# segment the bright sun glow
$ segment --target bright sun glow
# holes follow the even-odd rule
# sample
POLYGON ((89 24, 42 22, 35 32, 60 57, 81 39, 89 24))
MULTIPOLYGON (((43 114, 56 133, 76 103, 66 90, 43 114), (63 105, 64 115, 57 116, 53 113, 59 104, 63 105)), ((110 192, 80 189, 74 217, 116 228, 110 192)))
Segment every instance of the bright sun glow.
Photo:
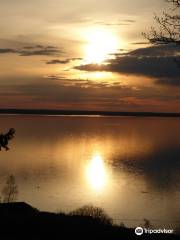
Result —
POLYGON ((102 190, 102 189, 105 185, 107 181, 107 175, 105 165, 102 156, 99 154, 97 153, 92 156, 92 157, 89 164, 88 165, 86 171, 86 175, 89 183, 92 188, 97 191, 102 190))
POLYGON ((87 33, 86 36, 88 44, 87 44, 85 52, 86 56, 85 59, 87 64, 88 63, 93 63, 100 64, 108 58, 110 53, 113 53, 117 51, 118 45, 118 41, 117 39, 112 32, 104 29, 96 29, 87 33))

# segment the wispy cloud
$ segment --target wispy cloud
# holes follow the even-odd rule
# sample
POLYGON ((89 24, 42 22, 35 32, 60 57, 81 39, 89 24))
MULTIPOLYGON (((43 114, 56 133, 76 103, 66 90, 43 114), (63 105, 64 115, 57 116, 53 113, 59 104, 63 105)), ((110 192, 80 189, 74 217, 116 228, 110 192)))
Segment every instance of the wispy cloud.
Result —
POLYGON ((63 53, 64 52, 60 49, 54 46, 50 46, 36 45, 32 45, 30 46, 26 46, 20 49, 5 48, 1 48, 0 50, 0 54, 6 54, 10 53, 17 54, 21 56, 57 56, 61 53, 63 53))
POLYGON ((65 59, 54 59, 47 61, 46 60, 46 64, 66 64, 72 61, 80 61, 84 59, 82 58, 69 58, 65 59))
POLYGON ((137 22, 135 20, 131 19, 123 19, 125 20, 111 21, 96 21, 95 24, 109 26, 121 26, 126 25, 124 26, 128 25, 132 25, 130 24, 137 22))
POLYGON ((70 62, 69 59, 62 60, 56 59, 52 59, 54 60, 47 61, 46 64, 66 64, 70 62))
POLYGON ((14 53, 16 53, 16 50, 15 49, 7 48, 0 48, 0 54, 14 53))
POLYGON ((133 42, 130 44, 137 45, 149 45, 151 44, 147 41, 148 42, 143 41, 145 42, 140 41, 142 42, 133 42))
POLYGON ((37 46, 32 46, 31 49, 27 49, 27 47, 22 50, 21 50, 18 52, 20 56, 51 56, 58 55, 58 54, 63 52, 58 48, 52 46, 48 46, 36 45, 37 46))
POLYGON ((59 108, 63 107, 71 109, 73 108, 80 109, 95 109, 104 110, 102 109, 111 110, 132 110, 135 106, 137 110, 144 110, 142 109, 150 110, 158 108, 159 106, 163 106, 167 107, 167 104, 174 106, 180 105, 180 95, 172 96, 172 94, 165 92, 164 95, 157 89, 143 86, 139 89, 129 86, 122 85, 122 83, 98 82, 90 80, 73 79, 62 77, 59 75, 50 75, 45 78, 39 79, 39 81, 32 83, 26 83, 18 85, 13 85, 5 87, 4 85, 0 88, 0 107, 4 103, 5 106, 13 107, 14 102, 18 107, 23 101, 24 106, 39 107, 37 106, 45 107, 50 106, 59 108), (3 95, 1 95, 2 91, 3 95))

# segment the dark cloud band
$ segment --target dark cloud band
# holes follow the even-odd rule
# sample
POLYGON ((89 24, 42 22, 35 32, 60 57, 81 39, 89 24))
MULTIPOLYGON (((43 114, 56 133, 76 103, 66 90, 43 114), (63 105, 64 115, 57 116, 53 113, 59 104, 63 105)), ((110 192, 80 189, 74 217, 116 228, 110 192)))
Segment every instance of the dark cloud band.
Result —
POLYGON ((178 55, 180 51, 180 47, 170 46, 159 46, 155 47, 140 48, 131 52, 123 53, 116 55, 114 59, 109 59, 111 60, 106 61, 106 64, 87 64, 74 67, 79 70, 88 71, 102 71, 115 72, 123 74, 136 75, 147 76, 153 78, 155 78, 157 83, 161 83, 163 84, 180 86, 180 69, 177 64, 180 60, 180 56, 178 55))

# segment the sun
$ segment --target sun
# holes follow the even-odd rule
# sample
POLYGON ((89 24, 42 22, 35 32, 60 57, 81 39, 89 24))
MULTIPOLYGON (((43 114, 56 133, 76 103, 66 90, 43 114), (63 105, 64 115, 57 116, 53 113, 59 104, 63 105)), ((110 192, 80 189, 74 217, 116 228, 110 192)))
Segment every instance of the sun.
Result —
POLYGON ((86 34, 86 38, 87 44, 85 48, 85 62, 89 64, 100 64, 104 61, 110 57, 110 54, 116 52, 118 48, 118 42, 117 38, 111 31, 104 29, 92 29, 92 30, 87 32, 86 34))

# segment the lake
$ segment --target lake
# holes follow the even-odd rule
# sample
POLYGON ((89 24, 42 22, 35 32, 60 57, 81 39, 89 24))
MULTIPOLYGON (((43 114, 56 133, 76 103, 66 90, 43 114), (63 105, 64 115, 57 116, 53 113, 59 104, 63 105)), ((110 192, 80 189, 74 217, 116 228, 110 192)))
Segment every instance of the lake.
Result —
POLYGON ((18 201, 24 201, 41 210, 60 212, 68 212, 87 204, 102 207, 117 224, 123 222, 128 226, 137 226, 143 223, 144 218, 149 220, 155 226, 179 229, 180 223, 180 118, 174 118, 113 117, 83 116, 44 116, 0 115, 0 131, 4 133, 11 127, 15 128, 16 132, 15 138, 9 142, 9 151, 1 150, 0 155, 0 190, 2 190, 8 175, 14 174, 18 188, 18 201))

